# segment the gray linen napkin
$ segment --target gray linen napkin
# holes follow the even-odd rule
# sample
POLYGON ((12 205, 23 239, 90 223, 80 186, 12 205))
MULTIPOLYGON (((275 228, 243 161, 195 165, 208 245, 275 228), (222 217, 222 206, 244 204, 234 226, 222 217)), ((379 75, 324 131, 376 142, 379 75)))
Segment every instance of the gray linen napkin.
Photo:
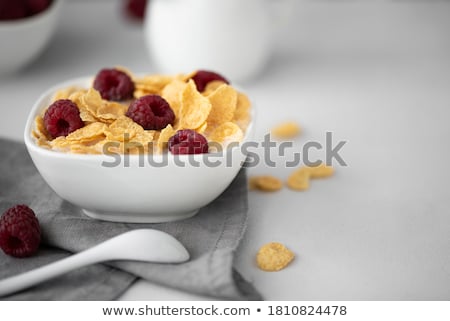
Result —
POLYGON ((176 222, 155 224, 137 224, 115 223, 94 220, 84 215, 79 208, 63 200, 53 192, 43 180, 35 168, 23 144, 0 138, 0 212, 17 203, 27 204, 34 210, 41 224, 43 240, 43 245, 36 256, 23 259, 11 258, 0 251, 0 278, 12 276, 93 246, 109 238, 132 229, 149 227, 167 232, 183 243, 191 255, 190 261, 182 264, 164 264, 123 261, 112 262, 105 265, 99 264, 77 270, 22 292, 2 299, 15 300, 109 300, 117 298, 139 277, 161 285, 219 299, 246 300, 261 300, 260 294, 233 269, 234 252, 239 244, 246 227, 247 209, 246 175, 243 169, 224 193, 192 218, 176 222))

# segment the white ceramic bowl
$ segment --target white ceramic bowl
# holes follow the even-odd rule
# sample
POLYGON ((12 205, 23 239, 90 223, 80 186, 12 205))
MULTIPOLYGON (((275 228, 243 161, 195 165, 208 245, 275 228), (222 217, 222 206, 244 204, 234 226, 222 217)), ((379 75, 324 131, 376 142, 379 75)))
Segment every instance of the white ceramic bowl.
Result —
POLYGON ((39 55, 46 46, 51 38, 56 28, 57 20, 62 2, 62 0, 54 0, 49 8, 42 12, 32 16, 16 20, 0 21, 0 76, 4 74, 8 74, 17 70, 23 67, 39 55))
MULTIPOLYGON (((88 216, 98 219, 110 221, 144 223, 153 223, 171 221, 190 217, 196 214, 198 210, 217 198, 228 186, 236 176, 246 158, 245 151, 241 148, 229 149, 220 154, 174 155, 168 153, 164 155, 153 155, 152 162, 160 164, 167 159, 167 166, 155 166, 149 163, 147 158, 137 155, 121 155, 119 165, 111 167, 105 166, 105 162, 109 164, 119 160, 119 155, 85 155, 64 153, 45 149, 37 145, 31 134, 35 117, 48 107, 55 90, 71 86, 88 87, 93 79, 88 77, 68 81, 48 90, 37 101, 29 114, 24 133, 25 144, 39 172, 52 189, 62 198, 82 208, 88 216), (208 162, 215 162, 216 166, 208 166, 208 162), (125 156, 130 162, 126 167, 125 156), (185 167, 180 166, 180 161, 185 167)), ((251 123, 247 130, 244 142, 251 140, 253 132, 251 123)))

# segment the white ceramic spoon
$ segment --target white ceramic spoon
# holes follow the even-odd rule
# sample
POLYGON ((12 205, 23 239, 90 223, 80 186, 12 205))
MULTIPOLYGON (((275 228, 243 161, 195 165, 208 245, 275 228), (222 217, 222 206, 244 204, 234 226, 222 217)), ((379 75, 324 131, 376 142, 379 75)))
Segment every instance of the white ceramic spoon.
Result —
POLYGON ((19 275, 5 279, 0 281, 0 297, 22 290, 42 282, 61 275, 75 269, 96 263, 114 260, 126 260, 165 263, 180 263, 189 260, 189 254, 182 244, 169 234, 157 230, 147 229, 140 229, 127 232, 117 236, 84 251, 66 258, 19 275))

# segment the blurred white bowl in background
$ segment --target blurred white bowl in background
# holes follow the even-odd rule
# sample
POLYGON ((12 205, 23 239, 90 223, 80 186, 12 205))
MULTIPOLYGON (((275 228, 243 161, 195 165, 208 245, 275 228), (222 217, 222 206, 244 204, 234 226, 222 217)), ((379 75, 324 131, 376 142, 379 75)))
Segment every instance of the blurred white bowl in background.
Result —
POLYGON ((0 76, 14 72, 28 64, 41 53, 48 43, 55 31, 60 10, 63 0, 53 0, 49 8, 42 12, 32 16, 15 20, 6 20, 0 21, 0 76))

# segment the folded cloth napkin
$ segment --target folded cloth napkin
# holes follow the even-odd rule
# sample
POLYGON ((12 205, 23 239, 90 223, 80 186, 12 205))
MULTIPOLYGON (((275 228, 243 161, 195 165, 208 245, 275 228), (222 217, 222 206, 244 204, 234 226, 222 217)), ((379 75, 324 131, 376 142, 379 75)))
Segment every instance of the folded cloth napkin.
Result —
POLYGON ((27 204, 34 210, 41 224, 43 244, 35 257, 17 259, 0 252, 0 279, 20 273, 86 249, 121 233, 138 228, 154 228, 169 233, 185 245, 192 258, 187 262, 180 264, 165 264, 119 261, 95 265, 77 270, 29 289, 2 299, 15 300, 112 300, 119 296, 139 277, 154 283, 171 287, 177 289, 218 299, 245 300, 260 300, 261 297, 251 284, 245 281, 233 267, 234 253, 246 229, 247 209, 246 175, 243 169, 224 193, 192 218, 175 222, 154 224, 132 224, 105 222, 92 219, 84 215, 79 208, 63 200, 50 189, 37 171, 23 144, 0 138, 0 209, 1 213, 14 204, 27 204))

